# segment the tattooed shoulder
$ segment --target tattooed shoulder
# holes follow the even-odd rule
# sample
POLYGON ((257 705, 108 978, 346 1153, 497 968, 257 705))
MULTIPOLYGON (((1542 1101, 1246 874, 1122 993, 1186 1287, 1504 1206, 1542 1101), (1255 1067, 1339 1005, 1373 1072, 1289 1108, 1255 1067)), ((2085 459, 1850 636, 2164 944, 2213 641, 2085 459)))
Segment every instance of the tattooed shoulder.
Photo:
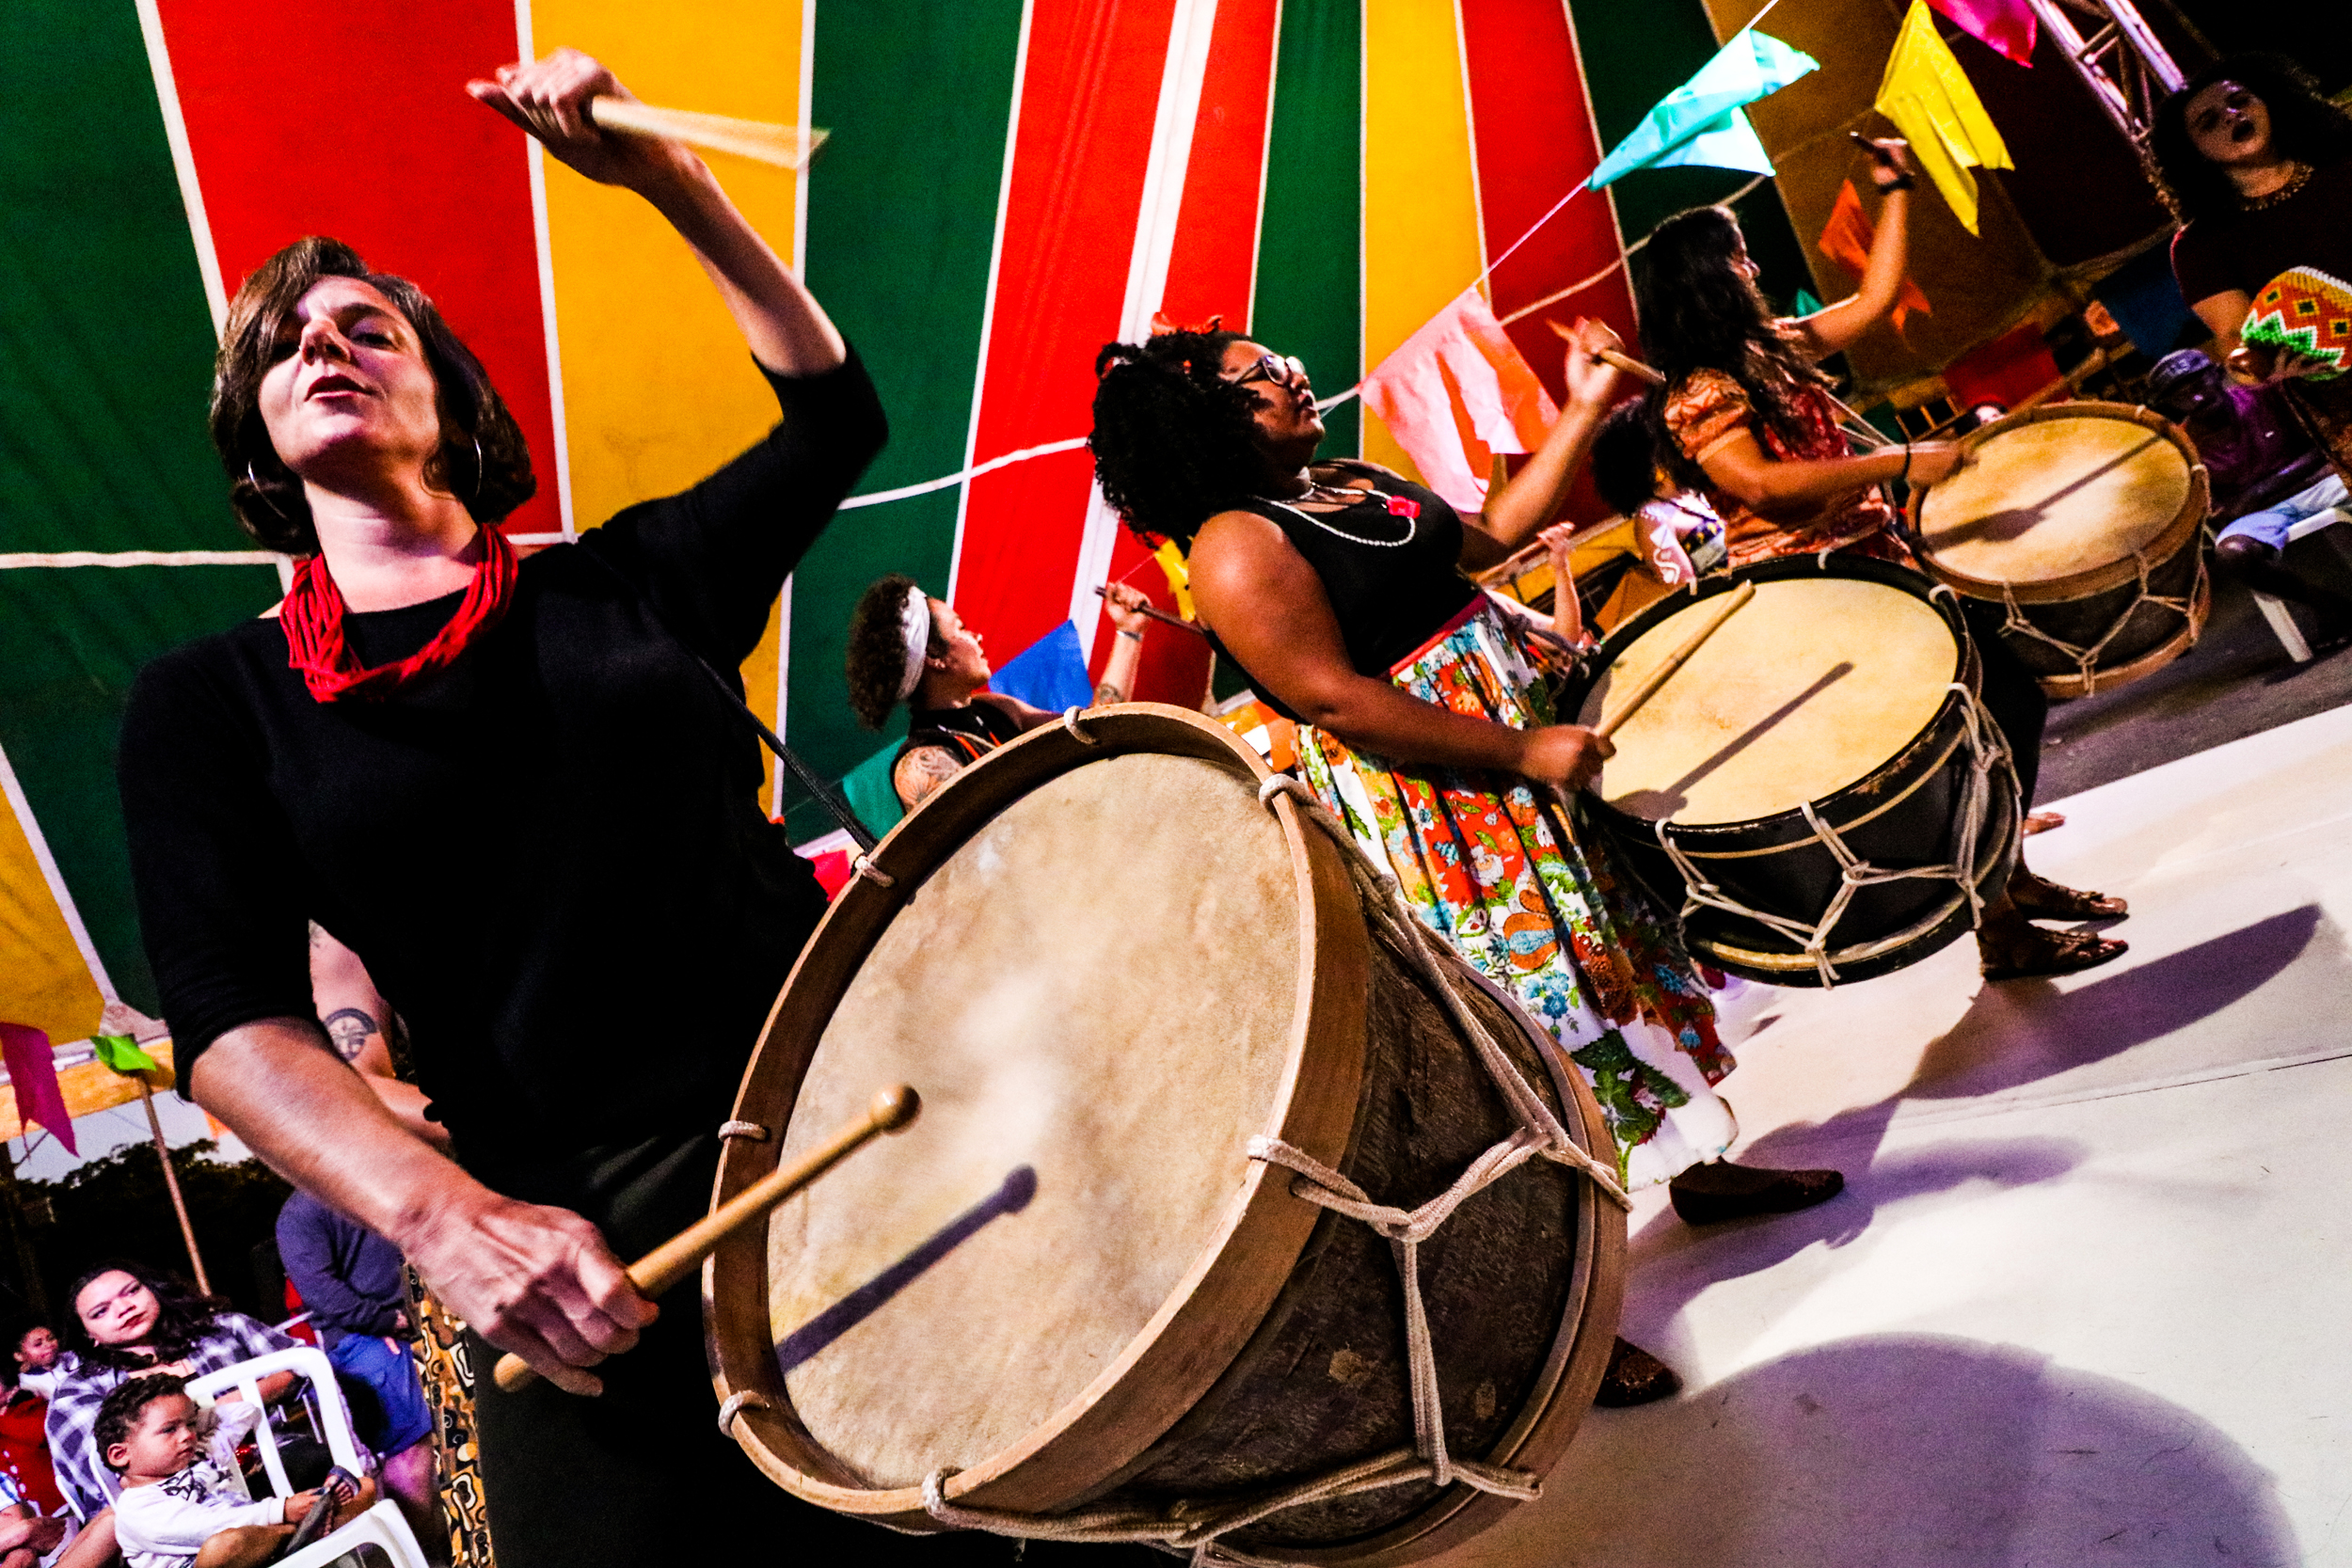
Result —
POLYGON ((910 808, 921 801, 961 769, 963 762, 943 748, 922 747, 912 751, 896 765, 893 776, 894 785, 902 801, 910 808))

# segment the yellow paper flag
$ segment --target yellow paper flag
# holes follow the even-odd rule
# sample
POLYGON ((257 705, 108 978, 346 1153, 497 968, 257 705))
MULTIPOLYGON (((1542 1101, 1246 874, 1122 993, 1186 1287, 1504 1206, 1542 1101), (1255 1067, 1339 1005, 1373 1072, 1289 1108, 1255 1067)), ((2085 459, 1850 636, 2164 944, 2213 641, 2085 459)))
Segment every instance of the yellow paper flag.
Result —
POLYGON ((1979 233, 1979 198, 1972 167, 2013 168, 2009 151, 1957 60, 1940 36, 1926 0, 1913 0, 1877 95, 1874 106, 1897 126, 1959 220, 1972 234, 1979 233))
POLYGON ((1181 548, 1174 540, 1164 540, 1154 552, 1154 557, 1163 571, 1184 618, 1188 621, 1198 620, 1189 591, 1188 561, 1181 548))

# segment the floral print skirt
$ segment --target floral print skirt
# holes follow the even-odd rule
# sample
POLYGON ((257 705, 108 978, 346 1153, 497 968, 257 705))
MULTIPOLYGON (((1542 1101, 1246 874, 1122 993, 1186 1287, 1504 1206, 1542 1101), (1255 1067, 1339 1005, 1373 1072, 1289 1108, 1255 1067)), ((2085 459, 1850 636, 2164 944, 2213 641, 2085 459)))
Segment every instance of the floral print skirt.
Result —
MULTIPOLYGON (((1589 1083, 1614 1133, 1621 1175, 1631 1188, 1652 1185, 1727 1149, 1738 1131, 1729 1108, 1712 1090, 1735 1064, 1717 1037, 1713 1008, 1674 927, 1614 865, 1580 814, 1524 780, 1482 770, 1390 764, 1314 726, 1298 729, 1299 774, 1345 824, 1373 863, 1391 870, 1418 916, 1488 977, 1512 991, 1589 1083)), ((1467 716, 1529 728, 1555 722, 1536 645, 1519 632, 1516 618, 1484 597, 1391 672, 1392 682, 1412 695, 1467 716)))

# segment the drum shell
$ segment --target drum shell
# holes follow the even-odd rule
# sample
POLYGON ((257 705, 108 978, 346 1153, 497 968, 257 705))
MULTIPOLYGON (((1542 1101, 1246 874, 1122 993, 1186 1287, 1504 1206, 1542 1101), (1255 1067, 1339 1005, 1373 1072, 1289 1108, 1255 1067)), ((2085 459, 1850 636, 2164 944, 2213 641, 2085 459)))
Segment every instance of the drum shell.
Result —
MULTIPOLYGON (((1917 573, 1868 559, 1805 556, 1773 561, 1706 580, 1695 592, 1702 597, 1733 591, 1744 579, 1765 583, 1829 572, 1891 585, 1930 600, 1953 634, 1960 650, 1956 687, 1923 730, 1867 776, 1811 804, 1817 818, 1861 859, 1883 869, 1949 863, 1957 847, 1971 761, 1971 718, 1995 754, 1984 819, 1978 825, 1975 885, 1988 898, 2004 885, 2017 843, 2020 816, 2015 778, 1998 731, 1978 701, 1981 669, 1965 623, 1947 594, 1929 595, 1917 573)), ((1840 886, 1844 866, 1798 809, 1744 822, 1668 826, 1676 847, 1733 902, 1809 925, 1819 920, 1840 886)), ((1797 941, 1759 921, 1691 901, 1685 877, 1660 840, 1656 823, 1611 805, 1588 790, 1581 805, 1661 908, 1681 910, 1685 944, 1696 959, 1763 984, 1810 988, 1826 982, 1797 941)), ((1945 879, 1914 879, 1859 886, 1835 929, 1830 952, 1838 984, 1892 973, 1934 953, 1975 925, 1976 909, 1956 884, 1945 879)), ((1588 673, 1564 696, 1563 712, 1579 712, 1593 683, 1634 641, 1688 604, 1679 594, 1613 632, 1588 673)))
MULTIPOLYGON (((1225 1231, 1124 1356, 1041 1431, 952 1478, 947 1496, 960 1506, 1034 1513, 1217 1495, 1295 1481, 1344 1463, 1411 1440, 1394 1259, 1366 1227, 1293 1196, 1289 1171, 1259 1163, 1235 1198, 1225 1231)), ((1564 1449, 1604 1370, 1622 1291, 1624 1217, 1586 1180, 1533 1161, 1464 1205, 1424 1249, 1423 1272, 1455 1452, 1541 1473, 1564 1449), (1432 1284, 1452 1253, 1467 1264, 1463 1290, 1432 1284), (1505 1352, 1518 1370, 1497 1374, 1488 1351, 1505 1352), (1467 1362, 1445 1348, 1469 1341, 1481 1347, 1467 1362)), ((1450 1032, 1451 1057, 1428 1026, 1435 1006, 1368 931, 1338 849, 1279 799, 1308 918, 1300 1016, 1284 1099, 1262 1130, 1362 1180, 1382 1202, 1422 1202, 1510 1126, 1461 1076, 1478 1069, 1450 1032), (1432 1076, 1454 1084, 1438 1116, 1406 1116, 1396 1087, 1432 1076), (1429 1186, 1397 1165, 1400 1150, 1443 1179, 1429 1186)), ((736 1117, 780 1127, 830 1016, 866 951, 925 876, 1014 798, 1085 762, 1140 749, 1200 756, 1257 783, 1266 769, 1222 728, 1184 711, 1138 705, 1086 718, 1089 745, 1057 725, 1023 737, 951 781, 873 852, 892 886, 858 879, 835 902, 787 985, 747 1072, 736 1117)), ((704 1275, 714 1385, 721 1399, 748 1398, 732 1432, 770 1478, 810 1501, 906 1528, 936 1528, 914 1488, 875 1488, 821 1448, 792 1414, 767 1317, 765 1238, 753 1233, 722 1248, 704 1275)), ((1514 1504, 1457 1484, 1441 1493, 1424 1484, 1375 1493, 1260 1522, 1233 1542, 1278 1541, 1292 1560, 1375 1563, 1415 1561, 1486 1528, 1514 1504)), ((1608 1129, 1581 1078, 1561 1073, 1523 1014, 1494 1001, 1480 1002, 1527 1074, 1589 1150, 1610 1150, 1608 1129)), ((728 1145, 713 1201, 723 1201, 775 1165, 780 1139, 728 1145)))
POLYGON ((2190 454, 2190 489, 2180 510, 2145 548, 2148 595, 2185 601, 2188 610, 2136 602, 2142 592, 2139 562, 2129 556, 2092 564, 2062 578, 2010 585, 1959 572, 1930 552, 1922 534, 1923 489, 1911 493, 1907 512, 1910 544, 1927 574, 1972 601, 1972 622, 1985 635, 1999 635, 2052 698, 2068 699, 2109 689, 2162 668, 2194 646, 2209 615, 2211 593, 2201 547, 2201 527, 2210 506, 2209 477, 2184 432, 2152 409, 2106 403, 2077 402, 2040 405, 2004 418, 1972 436, 1974 443, 2033 422, 2103 416, 2123 420, 2155 432, 2190 454), (2114 628, 2087 676, 2079 661, 2043 638, 2087 649, 2099 643, 2114 628), (2012 604, 2015 617, 2043 635, 2007 627, 2012 604))

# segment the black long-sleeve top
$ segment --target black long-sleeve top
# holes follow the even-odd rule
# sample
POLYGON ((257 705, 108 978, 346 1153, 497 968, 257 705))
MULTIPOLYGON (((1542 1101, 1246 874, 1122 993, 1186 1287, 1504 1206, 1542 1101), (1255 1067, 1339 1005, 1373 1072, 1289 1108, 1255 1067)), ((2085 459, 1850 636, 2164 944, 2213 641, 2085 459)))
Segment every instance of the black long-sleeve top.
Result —
MULTIPOLYGON (((729 673, 755 649, 781 585, 886 437, 886 420, 855 355, 834 372, 801 378, 770 375, 784 416, 765 439, 689 491, 628 508, 580 542, 527 558, 508 613, 452 667, 379 702, 316 703, 291 667, 278 622, 262 618, 172 650, 141 672, 127 705, 119 764, 142 930, 184 1076, 223 1031, 267 1017, 311 1017, 305 921, 313 918, 356 952, 411 1032, 420 1082, 469 1168, 516 1196, 564 1202, 581 1151, 663 1132, 709 1132, 727 1106, 765 1014, 825 903, 817 880, 759 807, 757 740, 680 642, 729 673)), ((377 664, 418 649, 454 613, 461 594, 407 608, 347 617, 346 631, 362 662, 377 664)))
POLYGON ((351 1335, 389 1336, 397 1333, 405 1301, 402 1254, 391 1243, 297 1189, 282 1206, 274 1229, 281 1260, 326 1349, 351 1335))

